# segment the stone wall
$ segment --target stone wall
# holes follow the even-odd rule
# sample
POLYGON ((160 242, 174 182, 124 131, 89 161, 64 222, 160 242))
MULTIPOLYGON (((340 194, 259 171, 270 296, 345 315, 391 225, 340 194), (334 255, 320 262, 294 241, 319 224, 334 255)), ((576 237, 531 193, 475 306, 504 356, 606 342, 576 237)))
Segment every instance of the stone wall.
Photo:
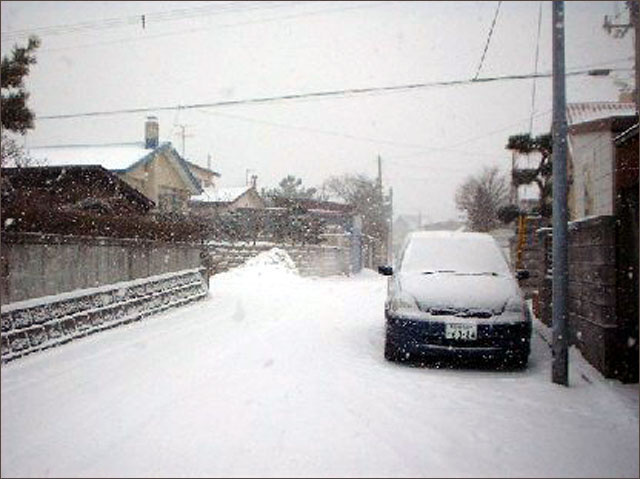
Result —
POLYGON ((84 336, 144 318, 171 308, 181 306, 206 297, 208 289, 207 279, 203 270, 193 269, 97 287, 78 290, 71 292, 13 303, 2 308, 1 317, 1 361, 6 362, 28 354, 54 347, 84 336))
POLYGON ((147 277, 160 274, 199 267, 201 263, 200 257, 201 245, 195 244, 123 239, 69 236, 33 233, 11 233, 3 232, 0 259, 0 304, 6 304, 27 299, 147 277))
MULTIPOLYGON (((626 381, 637 381, 637 337, 629 337, 635 321, 637 325, 638 317, 631 317, 620 309, 625 291, 619 288, 617 278, 622 259, 617 254, 616 218, 612 216, 600 216, 569 223, 568 247, 569 273, 567 309, 571 344, 578 347, 586 359, 606 377, 616 378, 626 381), (635 346, 635 356, 631 351, 635 346)), ((539 231, 539 238, 546 244, 546 252, 538 274, 545 279, 539 283, 540 303, 546 306, 539 311, 539 318, 547 325, 552 324, 552 251, 551 228, 539 231)))
POLYGON ((261 252, 277 247, 286 251, 294 262, 300 274, 304 276, 325 276, 341 274, 346 275, 356 272, 351 263, 351 248, 344 246, 309 245, 291 245, 261 242, 255 244, 249 243, 211 243, 207 245, 211 260, 213 274, 223 272, 240 265, 261 252))

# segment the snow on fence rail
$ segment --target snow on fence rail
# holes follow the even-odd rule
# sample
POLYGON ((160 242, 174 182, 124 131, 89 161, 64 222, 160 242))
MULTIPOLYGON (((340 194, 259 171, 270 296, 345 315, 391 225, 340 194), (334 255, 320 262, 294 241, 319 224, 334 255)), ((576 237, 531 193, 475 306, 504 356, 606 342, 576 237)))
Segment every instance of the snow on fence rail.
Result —
POLYGON ((208 292, 208 278, 203 268, 198 268, 169 273, 49 296, 2 305, 1 310, 1 358, 3 363, 30 353, 50 348, 93 333, 141 319, 148 316, 204 298, 208 292))

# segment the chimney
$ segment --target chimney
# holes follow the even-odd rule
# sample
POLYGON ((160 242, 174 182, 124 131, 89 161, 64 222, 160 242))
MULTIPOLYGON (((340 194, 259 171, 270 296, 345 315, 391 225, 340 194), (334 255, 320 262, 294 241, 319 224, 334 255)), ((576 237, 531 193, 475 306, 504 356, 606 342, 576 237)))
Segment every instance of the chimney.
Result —
POLYGON ((154 149, 158 147, 159 139, 159 128, 158 124, 157 117, 153 116, 148 116, 145 125, 145 149, 154 149))

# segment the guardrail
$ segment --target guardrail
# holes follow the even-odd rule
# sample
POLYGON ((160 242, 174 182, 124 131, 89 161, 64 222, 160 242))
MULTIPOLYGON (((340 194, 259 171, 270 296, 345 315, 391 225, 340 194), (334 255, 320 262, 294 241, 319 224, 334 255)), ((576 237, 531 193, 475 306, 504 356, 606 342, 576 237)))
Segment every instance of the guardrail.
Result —
POLYGON ((22 356, 54 347, 84 336, 144 318, 148 316, 204 298, 208 293, 208 277, 203 268, 198 268, 169 273, 96 287, 2 305, 0 309, 1 327, 1 361, 5 363, 22 356))

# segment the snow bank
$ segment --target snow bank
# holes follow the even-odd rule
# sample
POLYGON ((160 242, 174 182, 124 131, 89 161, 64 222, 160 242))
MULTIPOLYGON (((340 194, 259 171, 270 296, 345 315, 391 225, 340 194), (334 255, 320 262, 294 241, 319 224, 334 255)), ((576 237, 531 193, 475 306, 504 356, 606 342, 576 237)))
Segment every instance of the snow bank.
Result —
POLYGON ((280 248, 275 247, 267 251, 260 253, 256 256, 248 260, 240 269, 242 274, 248 273, 252 274, 271 273, 276 273, 292 274, 299 275, 297 267, 287 252, 280 248))

